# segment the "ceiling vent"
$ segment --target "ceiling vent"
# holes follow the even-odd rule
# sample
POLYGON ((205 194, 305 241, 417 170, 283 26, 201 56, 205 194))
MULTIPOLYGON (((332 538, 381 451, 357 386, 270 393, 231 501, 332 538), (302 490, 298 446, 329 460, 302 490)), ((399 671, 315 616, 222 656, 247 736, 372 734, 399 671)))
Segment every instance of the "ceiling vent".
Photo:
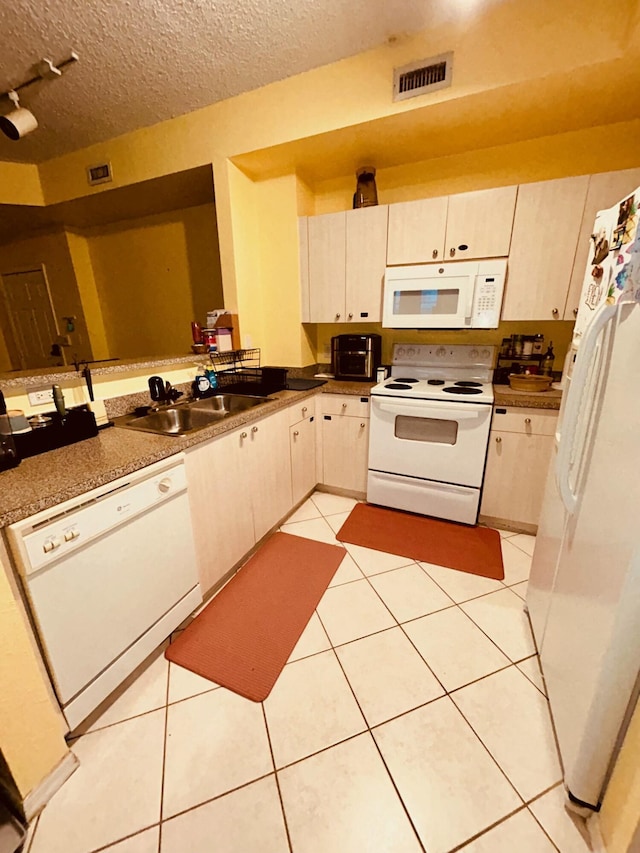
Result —
POLYGON ((451 86, 452 78, 453 51, 427 59, 418 61, 394 70, 393 100, 398 101, 418 96, 451 86))
POLYGON ((109 162, 87 167, 87 177, 89 185, 95 185, 110 182, 113 180, 111 164, 109 162))

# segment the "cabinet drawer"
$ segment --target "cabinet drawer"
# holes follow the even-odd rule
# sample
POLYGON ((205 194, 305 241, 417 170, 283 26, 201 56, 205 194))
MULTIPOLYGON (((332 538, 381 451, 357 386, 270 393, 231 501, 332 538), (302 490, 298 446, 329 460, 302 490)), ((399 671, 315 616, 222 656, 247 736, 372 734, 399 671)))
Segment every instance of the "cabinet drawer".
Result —
POLYGON ((316 414, 316 403, 317 397, 309 397, 288 408, 288 419, 289 427, 316 414))
POLYGON ((507 432, 513 432, 544 435, 554 435, 558 414, 557 410, 543 410, 531 408, 515 407, 501 407, 495 406, 491 429, 507 432))
POLYGON ((321 408, 322 414, 331 415, 344 415, 368 418, 370 409, 368 396, 322 394, 321 397, 321 408))

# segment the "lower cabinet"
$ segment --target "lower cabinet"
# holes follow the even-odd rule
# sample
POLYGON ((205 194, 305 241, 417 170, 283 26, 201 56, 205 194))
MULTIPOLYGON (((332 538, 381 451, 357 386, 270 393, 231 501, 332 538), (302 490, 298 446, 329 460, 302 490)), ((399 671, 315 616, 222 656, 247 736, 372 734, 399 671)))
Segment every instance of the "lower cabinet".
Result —
POLYGON ((548 467, 552 455, 557 412, 553 410, 496 407, 490 434, 480 513, 482 517, 504 522, 516 527, 532 531, 537 525, 541 509, 548 467))
POLYGON ((367 478, 369 426, 368 399, 344 395, 327 395, 321 397, 322 467, 322 482, 325 486, 342 489, 352 492, 366 493, 367 478))
POLYGON ((316 420, 315 415, 311 415, 289 427, 289 442, 291 461, 291 473, 293 505, 298 503, 314 488, 318 481, 316 471, 316 420))
POLYGON ((201 585, 204 593, 217 583, 254 545, 263 536, 287 514, 293 505, 291 490, 291 463, 289 451, 288 416, 285 409, 266 418, 190 449, 186 453, 188 488, 201 585))

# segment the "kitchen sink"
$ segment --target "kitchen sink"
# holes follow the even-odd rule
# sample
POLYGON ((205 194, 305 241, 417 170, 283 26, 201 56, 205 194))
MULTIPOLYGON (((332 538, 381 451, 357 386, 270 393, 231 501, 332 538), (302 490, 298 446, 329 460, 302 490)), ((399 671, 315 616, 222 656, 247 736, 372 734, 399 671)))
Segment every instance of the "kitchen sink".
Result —
POLYGON ((164 407, 137 417, 126 416, 115 421, 116 426, 164 435, 185 435, 212 425, 232 416, 266 402, 266 398, 240 395, 220 394, 211 397, 164 407))

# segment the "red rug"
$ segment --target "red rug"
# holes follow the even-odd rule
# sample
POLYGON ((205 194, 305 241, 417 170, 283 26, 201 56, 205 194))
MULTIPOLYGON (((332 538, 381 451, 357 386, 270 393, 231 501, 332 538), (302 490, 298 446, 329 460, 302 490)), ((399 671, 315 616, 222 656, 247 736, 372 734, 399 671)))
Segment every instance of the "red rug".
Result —
POLYGON ((504 579, 500 537, 498 531, 480 527, 468 527, 457 523, 439 520, 400 511, 359 503, 354 508, 336 536, 341 541, 369 548, 498 580, 504 579))
POLYGON ((165 651, 165 658, 256 702, 263 701, 269 694, 322 596, 346 553, 341 547, 278 532, 272 536, 165 651))

